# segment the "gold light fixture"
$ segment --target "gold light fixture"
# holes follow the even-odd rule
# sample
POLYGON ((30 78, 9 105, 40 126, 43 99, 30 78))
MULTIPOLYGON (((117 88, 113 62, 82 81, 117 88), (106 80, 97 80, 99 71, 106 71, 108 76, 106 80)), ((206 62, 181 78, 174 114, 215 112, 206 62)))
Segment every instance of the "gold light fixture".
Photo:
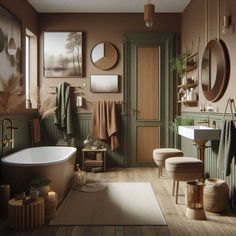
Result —
POLYGON ((150 0, 148 0, 148 4, 145 4, 144 7, 144 19, 145 23, 148 28, 152 27, 154 23, 155 7, 155 5, 150 3, 150 0))
POLYGON ((223 22, 222 33, 225 34, 229 31, 231 24, 231 17, 228 13, 228 11, 227 0, 226 0, 225 5, 225 15, 223 17, 223 22))
POLYGON ((11 22, 11 35, 8 45, 7 50, 8 48, 7 52, 8 50, 9 55, 15 55, 16 53, 16 46, 15 41, 13 37, 13 25, 11 22))
POLYGON ((223 24, 222 33, 225 34, 226 34, 227 30, 230 28, 231 22, 231 16, 227 15, 226 15, 224 16, 223 17, 223 24))

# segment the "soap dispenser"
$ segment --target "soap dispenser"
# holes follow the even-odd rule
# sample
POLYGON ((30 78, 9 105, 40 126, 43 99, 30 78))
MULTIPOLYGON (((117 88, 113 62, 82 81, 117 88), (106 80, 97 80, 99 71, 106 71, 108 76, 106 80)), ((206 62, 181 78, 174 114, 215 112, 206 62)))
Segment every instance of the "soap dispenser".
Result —
POLYGON ((186 100, 189 101, 191 100, 190 95, 190 91, 191 90, 187 89, 186 96, 186 100))
POLYGON ((196 101, 197 99, 196 92, 193 87, 192 89, 191 87, 189 94, 189 100, 192 101, 196 101))

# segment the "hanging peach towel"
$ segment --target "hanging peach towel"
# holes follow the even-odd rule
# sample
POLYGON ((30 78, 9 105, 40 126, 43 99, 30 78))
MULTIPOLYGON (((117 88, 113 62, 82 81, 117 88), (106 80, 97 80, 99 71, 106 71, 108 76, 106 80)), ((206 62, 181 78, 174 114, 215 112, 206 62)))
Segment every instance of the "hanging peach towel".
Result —
POLYGON ((106 140, 110 139, 111 145, 111 150, 115 150, 119 147, 118 136, 118 126, 116 110, 116 105, 114 101, 97 101, 93 103, 93 136, 102 140, 106 140))

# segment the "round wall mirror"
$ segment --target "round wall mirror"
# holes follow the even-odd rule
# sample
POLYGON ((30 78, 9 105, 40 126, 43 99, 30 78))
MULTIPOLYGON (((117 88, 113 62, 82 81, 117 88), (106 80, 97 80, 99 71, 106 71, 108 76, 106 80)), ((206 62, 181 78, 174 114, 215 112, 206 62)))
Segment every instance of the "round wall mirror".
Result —
POLYGON ((204 51, 202 60, 201 75, 201 82, 203 93, 205 97, 208 101, 216 101, 220 99, 223 95, 227 87, 229 78, 229 59, 228 55, 227 50, 223 42, 214 39, 209 41, 204 51))
POLYGON ((98 68, 102 70, 106 70, 110 69, 117 63, 118 57, 118 53, 114 45, 111 44, 106 42, 101 42, 103 43, 96 44, 93 48, 91 52, 91 60, 94 65, 98 68))

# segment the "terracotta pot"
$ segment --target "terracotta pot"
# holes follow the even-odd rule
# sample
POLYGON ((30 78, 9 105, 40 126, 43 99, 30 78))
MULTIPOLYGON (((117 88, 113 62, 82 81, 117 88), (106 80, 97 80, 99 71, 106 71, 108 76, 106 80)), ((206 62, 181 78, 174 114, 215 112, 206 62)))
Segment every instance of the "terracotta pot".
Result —
POLYGON ((48 192, 50 192, 50 186, 48 185, 46 186, 36 187, 36 188, 39 192, 39 196, 44 196, 48 195, 48 192))

